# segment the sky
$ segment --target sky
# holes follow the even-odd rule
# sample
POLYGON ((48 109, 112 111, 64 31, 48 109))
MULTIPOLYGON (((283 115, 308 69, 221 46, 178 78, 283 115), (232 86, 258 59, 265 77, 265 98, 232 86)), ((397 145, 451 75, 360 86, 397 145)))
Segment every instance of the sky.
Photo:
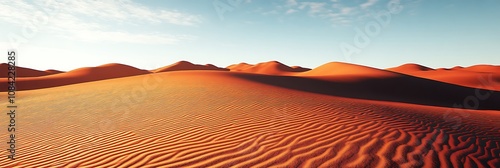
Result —
POLYGON ((328 62, 339 61, 381 68, 388 68, 407 63, 416 63, 435 68, 441 67, 468 66, 478 64, 500 64, 500 0, 199 0, 151 0, 147 1, 125 0, 74 0, 70 1, 54 0, 5 0, 0 2, 0 46, 6 54, 1 62, 7 62, 7 51, 14 48, 18 53, 18 66, 43 70, 54 69, 66 71, 82 67, 97 66, 109 63, 123 63, 143 69, 155 69, 184 59, 197 64, 212 64, 222 67, 241 62, 254 63, 276 60, 289 65, 297 65, 313 68, 328 62))

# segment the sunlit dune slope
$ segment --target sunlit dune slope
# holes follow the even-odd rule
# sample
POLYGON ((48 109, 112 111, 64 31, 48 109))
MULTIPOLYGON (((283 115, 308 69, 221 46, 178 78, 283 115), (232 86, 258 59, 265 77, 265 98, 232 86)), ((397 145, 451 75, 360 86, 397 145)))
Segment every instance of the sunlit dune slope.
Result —
POLYGON ((400 66, 392 68, 388 68, 387 70, 393 71, 395 72, 404 73, 420 71, 424 71, 435 70, 433 69, 422 65, 411 63, 407 63, 409 64, 404 64, 400 66))
POLYGON ((308 71, 309 69, 297 66, 291 67, 288 66, 280 62, 276 61, 268 61, 270 62, 265 62, 254 65, 249 64, 245 63, 242 63, 228 66, 228 68, 232 71, 244 72, 249 73, 265 74, 270 75, 289 75, 293 74, 297 72, 301 72, 308 71))
POLYGON ((211 64, 204 65, 200 65, 194 64, 190 62, 186 61, 179 61, 179 62, 160 68, 151 71, 156 73, 161 72, 176 71, 187 70, 216 70, 227 71, 227 69, 217 67, 211 64))
MULTIPOLYGON (((354 99, 338 97, 337 92, 361 96, 376 94, 370 90, 346 90, 334 82, 310 77, 274 76, 245 73, 210 71, 180 71, 141 75, 42 89, 18 92, 20 130, 16 134, 19 138, 18 159, 12 161, 0 157, 0 167, 334 167, 500 167, 500 112, 496 111, 463 110, 384 101, 384 95, 374 95, 378 101, 354 99)), ((416 90, 423 92, 437 85, 445 91, 434 90, 424 97, 440 103, 449 104, 450 98, 440 96, 445 93, 456 97, 450 101, 463 99, 472 89, 446 84, 437 84, 432 80, 427 88, 419 83, 407 87, 407 91, 416 90)), ((416 93, 386 90, 386 92, 399 92, 400 100, 416 93)), ((491 107, 499 107, 495 104, 484 102, 491 107)), ((1 115, 1 120, 7 120, 8 115, 1 115)), ((7 150, 1 150, 0 154, 6 155, 7 150)), ((388 88, 393 87, 388 81, 388 88)), ((0 106, 7 106, 3 101, 0 106)), ((5 131, 0 136, 6 137, 5 131)), ((493 100, 499 99, 492 95, 493 100)))
POLYGON ((382 78, 399 76, 399 74, 384 70, 369 67, 365 66, 339 62, 331 62, 322 65, 309 71, 303 72, 297 75, 298 76, 360 76, 365 77, 382 78))
POLYGON ((230 65, 231 66, 225 67, 231 71, 243 71, 243 70, 251 67, 253 66, 255 66, 247 63, 242 62, 242 63, 230 65))

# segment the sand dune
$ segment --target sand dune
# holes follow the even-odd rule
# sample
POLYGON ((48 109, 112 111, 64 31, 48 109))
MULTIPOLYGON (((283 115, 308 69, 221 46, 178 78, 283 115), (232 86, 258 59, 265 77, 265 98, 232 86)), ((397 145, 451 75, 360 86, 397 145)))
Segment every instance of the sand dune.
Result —
POLYGON ((53 69, 48 69, 50 70, 45 70, 45 72, 51 75, 52 74, 64 73, 64 71, 55 70, 53 69))
POLYGON ((232 71, 244 72, 249 73, 265 74, 270 75, 289 75, 293 74, 297 72, 302 72, 310 70, 310 69, 305 68, 297 66, 291 67, 288 66, 280 62, 276 61, 271 61, 267 62, 259 63, 255 65, 248 64, 246 63, 242 63, 228 66, 228 68, 232 71))
POLYGON ((424 71, 435 70, 433 69, 422 65, 411 63, 407 64, 406 64, 396 67, 392 68, 388 68, 387 70, 395 72, 404 73, 420 71, 424 71))
MULTIPOLYGON (((22 91, 17 94, 23 100, 19 110, 23 112, 18 118, 23 124, 22 130, 17 133, 22 141, 17 160, 11 161, 0 157, 0 167, 301 167, 500 167, 500 111, 474 110, 465 110, 383 101, 384 95, 367 91, 346 90, 333 82, 312 77, 274 76, 233 72, 205 71, 180 71, 178 72, 149 74, 36 90, 22 91), (344 98, 334 94, 351 91, 362 96, 373 94, 379 100, 367 100, 344 98), (327 93, 317 93, 325 88, 327 93)), ((449 94, 463 100, 462 94, 472 89, 448 84, 412 77, 411 82, 419 79, 421 83, 407 86, 406 91, 415 90, 431 94, 422 97, 445 104, 449 94), (424 91, 433 87, 439 87, 433 92, 424 91)), ((348 66, 353 69, 378 74, 386 71, 374 72, 370 68, 348 66)), ((415 93, 400 92, 399 97, 403 98, 415 93)), ((499 107, 498 103, 489 102, 490 107, 499 107)), ((498 93, 494 93, 493 99, 498 100, 498 93)), ((5 155, 7 151, 2 149, 1 154, 5 155)), ((0 106, 7 106, 3 101, 0 106)))
POLYGON ((454 67, 450 69, 441 68, 435 70, 424 68, 420 68, 416 65, 406 66, 404 65, 399 67, 393 68, 389 68, 386 70, 402 73, 409 75, 438 81, 468 87, 485 89, 492 90, 500 91, 500 67, 496 66, 488 65, 479 65, 468 67, 454 67))
POLYGON ((349 78, 356 76, 362 77, 379 78, 395 77, 400 76, 400 74, 389 71, 373 68, 365 66, 346 63, 338 62, 331 62, 322 65, 309 71, 304 72, 297 75, 298 76, 315 76, 319 77, 326 76, 338 76, 336 77, 345 76, 349 78))
MULTIPOLYGON (((137 68, 126 65, 113 63, 114 64, 107 64, 95 67, 88 67, 76 69, 68 72, 51 75, 47 76, 34 77, 16 78, 16 84, 17 90, 28 90, 61 86, 86 82, 108 79, 124 77, 130 76, 141 75, 150 73, 149 71, 137 69, 137 68)), ((6 91, 7 79, 2 77, 0 80, 0 91, 6 91)))
POLYGON ((311 70, 310 68, 307 68, 299 66, 291 66, 292 69, 296 69, 292 72, 303 72, 311 70))
POLYGON ((234 64, 227 67, 225 67, 231 71, 243 71, 243 70, 254 66, 254 65, 246 63, 241 63, 237 64, 234 64))
POLYGON ((160 68, 151 71, 156 73, 161 72, 176 71, 187 70, 218 70, 227 71, 227 69, 217 67, 211 64, 203 65, 199 65, 191 63, 187 61, 179 61, 179 62, 160 68))
POLYGON ((468 67, 461 69, 464 70, 478 72, 489 72, 491 73, 500 74, 500 66, 490 65, 476 65, 468 67))
POLYGON ((454 104, 465 104, 464 98, 477 95, 478 92, 481 95, 489 95, 487 99, 481 101, 477 104, 471 103, 476 109, 489 109, 500 110, 500 93, 491 90, 471 88, 425 79, 404 75, 388 77, 384 78, 358 75, 350 76, 345 75, 331 76, 297 77, 293 76, 270 76, 250 74, 237 74, 235 77, 284 88, 326 95, 371 100, 376 100, 426 105, 445 107, 450 107, 454 104))
MULTIPOLYGON (((16 76, 19 77, 34 77, 50 75, 55 74, 63 72, 61 71, 53 70, 41 71, 33 69, 21 67, 16 67, 16 76)), ((6 63, 1 63, 0 65, 0 69, 5 70, 9 67, 8 66, 6 63)), ((5 78, 7 77, 7 73, 1 73, 0 76, 0 78, 5 78)))

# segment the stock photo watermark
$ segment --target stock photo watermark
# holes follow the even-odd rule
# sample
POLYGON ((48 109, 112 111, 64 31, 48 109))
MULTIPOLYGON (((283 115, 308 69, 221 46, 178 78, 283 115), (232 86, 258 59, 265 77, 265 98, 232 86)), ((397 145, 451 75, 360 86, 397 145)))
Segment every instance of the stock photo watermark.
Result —
POLYGON ((6 70, 7 74, 7 82, 8 86, 7 95, 7 99, 8 103, 6 107, 8 112, 6 113, 9 117, 7 130, 8 132, 8 139, 7 143, 9 148, 7 149, 8 153, 7 158, 13 160, 17 159, 16 158, 16 114, 18 114, 16 100, 16 68, 17 52, 14 50, 8 50, 7 55, 8 65, 6 70))

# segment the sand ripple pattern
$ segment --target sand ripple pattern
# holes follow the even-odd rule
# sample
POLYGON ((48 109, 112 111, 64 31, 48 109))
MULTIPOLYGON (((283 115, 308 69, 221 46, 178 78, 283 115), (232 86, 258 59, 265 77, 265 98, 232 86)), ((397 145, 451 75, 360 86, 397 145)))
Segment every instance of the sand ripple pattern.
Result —
MULTIPOLYGON (((249 83, 222 87, 215 82, 205 82, 202 88, 197 84, 171 80, 171 84, 147 92, 147 100, 128 106, 127 113, 106 109, 120 95, 111 89, 124 90, 130 85, 109 85, 105 82, 92 83, 84 86, 70 86, 22 92, 20 97, 24 97, 19 118, 20 123, 18 157, 15 161, 0 159, 0 167, 344 167, 500 167, 500 116, 498 111, 463 111, 468 117, 461 117, 460 124, 442 117, 448 109, 415 105, 347 99, 289 90, 249 83), (104 94, 95 99, 91 93, 100 93, 101 89, 113 94, 104 94), (77 87, 98 89, 83 89, 73 92, 77 87), (58 101, 46 101, 53 98, 58 101)), ((6 155, 6 151, 2 150, 2 155, 6 155)))

